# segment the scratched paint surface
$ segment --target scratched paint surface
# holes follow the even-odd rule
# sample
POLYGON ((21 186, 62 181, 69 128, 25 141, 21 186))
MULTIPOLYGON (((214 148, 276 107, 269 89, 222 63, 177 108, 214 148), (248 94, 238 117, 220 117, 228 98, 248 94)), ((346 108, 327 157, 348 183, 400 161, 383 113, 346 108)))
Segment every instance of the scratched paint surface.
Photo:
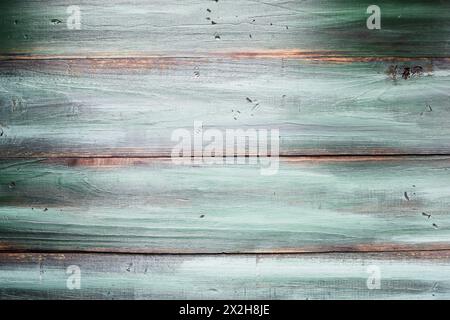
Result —
POLYGON ((0 197, 3 204, 0 242, 11 249, 125 251, 186 253, 211 253, 324 251, 357 247, 364 251, 381 250, 385 247, 426 248, 449 248, 449 216, 447 210, 450 191, 448 184, 450 163, 449 159, 394 159, 388 160, 339 161, 293 160, 282 162, 279 174, 271 176, 261 176, 259 167, 254 165, 226 165, 176 166, 169 161, 136 159, 126 163, 122 159, 74 164, 73 160, 61 161, 7 161, 0 164, 2 171, 0 197))
POLYGON ((331 0, 308 1, 206 0, 98 0, 77 2, 81 10, 81 30, 69 30, 66 23, 69 0, 17 1, 7 0, 0 3, 0 299, 450 299, 449 227, 450 109, 449 84, 450 3, 446 1, 376 1, 382 13, 382 30, 367 30, 367 8, 373 1, 331 0), (171 136, 175 129, 194 130, 194 121, 203 123, 203 129, 280 129, 280 168, 274 176, 262 176, 259 164, 175 164, 169 159, 174 146, 171 136), (82 290, 68 290, 66 269, 73 264, 82 269, 82 290), (369 290, 368 267, 380 269, 381 288, 369 290))
POLYGON ((245 128, 280 128, 280 151, 282 155, 365 154, 445 154, 449 152, 450 141, 449 72, 447 62, 435 60, 409 61, 408 65, 420 65, 431 70, 405 80, 400 75, 395 79, 388 72, 393 62, 338 63, 307 62, 294 59, 281 62, 277 59, 247 59, 241 60, 219 59, 140 59, 128 61, 102 60, 89 62, 73 60, 43 61, 13 61, 0 62, 0 70, 6 75, 0 79, 0 112, 4 135, 0 142, 0 151, 5 156, 47 156, 57 154, 63 156, 91 155, 170 156, 174 143, 171 139, 171 133, 178 128, 192 129, 194 121, 201 121, 205 129, 245 128))
POLYGON ((172 0, 105 1, 101 0, 76 2, 83 8, 83 28, 75 32, 68 30, 65 23, 67 15, 66 8, 74 3, 69 0, 24 1, 6 0, 1 3, 2 25, 0 35, 4 44, 0 52, 7 54, 80 55, 105 54, 109 55, 138 54, 178 55, 205 54, 213 52, 255 51, 268 50, 297 50, 308 53, 317 51, 335 55, 343 54, 347 56, 434 56, 447 57, 449 53, 449 39, 450 23, 448 17, 449 5, 448 1, 427 1, 417 0, 409 1, 407 7, 402 0, 383 0, 377 1, 383 12, 382 32, 372 32, 366 28, 367 9, 374 1, 334 0, 304 1, 266 1, 246 0, 242 1, 226 0, 215 1, 195 0, 180 1, 172 0), (51 22, 56 19, 62 23, 51 22))
POLYGON ((439 258, 432 254, 424 254, 417 256, 406 254, 349 254, 241 256, 229 256, 219 255, 199 257, 189 256, 158 256, 154 257, 130 255, 89 255, 0 254, 2 261, 2 277, 3 285, 0 291, 3 297, 12 298, 44 299, 87 299, 91 298, 116 299, 218 299, 225 297, 236 299, 434 299, 448 299, 450 287, 448 275, 450 266, 448 251, 439 253, 439 258), (65 287, 67 276, 64 271, 70 265, 78 265, 84 270, 82 290, 69 290, 65 287), (367 267, 377 264, 383 272, 383 287, 379 290, 367 290, 367 267))

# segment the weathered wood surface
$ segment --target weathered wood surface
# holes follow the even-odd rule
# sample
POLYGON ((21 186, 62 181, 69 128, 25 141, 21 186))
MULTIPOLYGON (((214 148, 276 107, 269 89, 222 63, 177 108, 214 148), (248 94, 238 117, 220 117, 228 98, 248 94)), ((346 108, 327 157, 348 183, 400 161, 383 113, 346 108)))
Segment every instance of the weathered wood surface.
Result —
POLYGON ((286 159, 281 162, 279 172, 272 176, 261 176, 259 165, 174 165, 170 160, 146 159, 100 159, 34 160, 2 161, 0 169, 0 199, 2 206, 0 213, 0 243, 3 250, 75 251, 171 253, 202 253, 369 251, 425 249, 450 249, 450 218, 448 210, 450 198, 450 158, 381 158, 286 159))
POLYGON ((297 1, 169 0, 17 1, 5 0, 0 3, 0 298, 201 299, 387 299, 449 299, 450 259, 449 206, 450 130, 449 63, 450 1, 380 1, 382 30, 366 29, 368 1, 340 0, 297 1), (259 165, 173 165, 169 157, 176 142, 170 140, 173 130, 181 128, 192 130, 194 121, 203 121, 203 129, 279 129, 281 161, 278 175, 262 177, 259 165), (68 265, 80 265, 82 272, 82 291, 66 289, 68 265), (80 5, 82 30, 67 30, 67 6, 80 5), (370 264, 381 268, 382 289, 369 291, 366 284, 370 264))
POLYGON ((398 60, 393 61, 338 63, 320 63, 286 59, 215 59, 148 58, 144 59, 89 59, 6 61, 0 62, 0 123, 3 134, 0 138, 0 157, 30 156, 37 157, 75 156, 169 156, 177 142, 171 140, 172 133, 179 128, 193 129, 194 121, 202 122, 204 129, 275 129, 280 129, 280 155, 364 154, 448 154, 450 150, 450 128, 449 65, 447 60, 425 59, 402 62, 398 60), (403 66, 419 66, 423 67, 423 73, 402 79, 403 66), (390 68, 398 64, 398 73, 394 80, 390 68))
POLYGON ((289 50, 298 50, 303 54, 367 56, 431 56, 448 57, 450 53, 448 34, 450 30, 449 1, 431 1, 411 0, 406 6, 404 1, 381 0, 376 3, 381 9, 382 30, 368 30, 366 26, 367 8, 374 3, 368 0, 351 0, 289 1, 268 0, 264 1, 250 0, 237 1, 233 0, 151 0, 76 1, 81 10, 81 30, 68 30, 66 23, 68 17, 67 8, 75 3, 70 0, 20 1, 5 0, 0 4, 0 38, 2 42, 0 54, 7 55, 128 55, 201 55, 217 52, 247 52, 276 49, 289 50))
POLYGON ((262 255, 164 256, 130 255, 52 254, 0 254, 0 296, 4 299, 137 299, 450 299, 450 253, 446 251, 438 252, 385 253, 373 254, 281 255, 262 255), (70 274, 66 273, 68 266, 78 266, 81 271, 81 290, 69 290, 66 285, 70 274), (380 289, 369 290, 367 284, 374 266, 381 276, 380 289))

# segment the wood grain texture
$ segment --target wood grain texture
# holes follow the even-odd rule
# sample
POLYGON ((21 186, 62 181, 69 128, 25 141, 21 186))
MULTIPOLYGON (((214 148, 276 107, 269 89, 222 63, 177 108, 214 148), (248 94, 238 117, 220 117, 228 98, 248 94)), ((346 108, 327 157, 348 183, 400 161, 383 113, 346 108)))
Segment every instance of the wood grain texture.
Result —
POLYGON ((40 54, 51 55, 136 54, 189 55, 203 55, 213 52, 281 49, 285 50, 296 49, 306 52, 324 52, 333 55, 372 56, 405 56, 448 57, 450 53, 448 34, 450 30, 449 5, 447 1, 429 1, 411 0, 406 6, 403 1, 381 0, 377 2, 382 14, 382 30, 367 30, 366 21, 369 16, 365 11, 374 2, 349 0, 289 1, 268 0, 264 1, 250 0, 239 1, 229 0, 212 1, 206 0, 152 0, 76 1, 81 10, 81 30, 68 30, 66 23, 68 16, 66 9, 75 3, 69 0, 23 1, 5 0, 0 7, 0 38, 2 42, 0 53, 4 55, 31 55, 40 54))
POLYGON ((450 186, 450 76, 450 3, 446 1, 376 1, 381 10, 381 30, 366 29, 368 0, 281 1, 277 0, 110 0, 45 0, 1 1, 0 6, 0 299, 442 299, 450 299, 450 186), (215 164, 176 165, 168 158, 177 142, 170 138, 175 129, 193 130, 194 121, 203 123, 203 129, 279 129, 281 161, 278 174, 264 177, 258 164, 224 164, 220 156, 215 164), (82 290, 68 290, 66 268, 72 264, 82 267, 82 290), (380 290, 367 289, 367 266, 380 267, 382 285, 380 290), (81 8, 81 30, 67 29, 68 7, 75 4, 81 8))
POLYGON ((450 129, 449 64, 446 59, 391 60, 348 62, 318 62, 294 59, 258 58, 142 58, 104 59, 46 59, 0 62, 0 123, 3 134, 0 138, 0 157, 117 156, 169 156, 177 142, 170 140, 175 129, 184 128, 193 131, 194 121, 202 122, 204 129, 274 129, 280 129, 280 155, 303 155, 448 154, 450 150, 450 129), (404 78, 404 70, 419 67, 423 70, 404 78))
POLYGON ((262 176, 259 165, 175 165, 169 160, 147 159, 78 159, 1 161, 0 198, 2 205, 0 213, 0 241, 2 250, 13 250, 178 253, 375 251, 446 249, 450 248, 449 186, 450 158, 380 158, 352 158, 308 159, 294 158, 281 161, 278 175, 262 176))
POLYGON ((445 251, 437 253, 407 253, 300 255, 175 256, 56 254, 0 254, 0 296, 4 299, 205 299, 405 299, 450 299, 450 253, 445 251), (68 290, 66 284, 69 276, 66 272, 67 267, 77 265, 81 270, 81 290, 68 290), (367 271, 370 266, 379 268, 381 279, 381 289, 369 290, 366 284, 370 275, 367 271))

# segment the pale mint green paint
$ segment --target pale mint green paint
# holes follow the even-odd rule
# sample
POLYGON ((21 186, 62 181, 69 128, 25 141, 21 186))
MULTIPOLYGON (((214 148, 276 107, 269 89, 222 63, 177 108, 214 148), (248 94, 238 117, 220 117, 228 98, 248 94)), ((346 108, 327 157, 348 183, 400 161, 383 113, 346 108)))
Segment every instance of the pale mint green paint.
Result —
POLYGON ((0 200, 3 204, 0 213, 0 241, 5 245, 27 250, 124 250, 152 252, 206 252, 210 253, 239 252, 326 250, 338 250, 358 245, 376 246, 381 245, 448 245, 450 220, 448 213, 450 189, 448 184, 450 163, 447 158, 413 158, 387 161, 323 162, 314 164, 310 161, 296 163, 282 162, 277 175, 261 177, 259 167, 251 165, 203 166, 175 166, 169 161, 153 160, 150 164, 112 168, 104 167, 97 168, 74 167, 36 162, 3 162, 1 172, 0 200), (429 219, 422 215, 422 211, 433 216, 429 219), (8 185, 14 180, 16 185, 12 190, 8 185), (410 199, 406 200, 405 191, 410 199))
MULTIPOLYGON (((81 1, 82 31, 68 31, 65 25, 66 9, 73 1, 3 1, 0 5, 0 132, 0 157, 73 155, 168 156, 173 146, 169 136, 179 127, 192 128, 193 121, 203 121, 207 128, 280 128, 282 155, 329 154, 449 154, 449 73, 447 60, 435 58, 449 57, 449 5, 442 1, 377 1, 382 11, 382 30, 370 31, 365 28, 367 1, 244 1, 222 0, 218 3, 197 0, 113 1, 81 1), (253 59, 230 59, 227 52, 267 52, 273 50, 297 50, 327 57, 428 57, 422 60, 335 64, 283 58, 253 59), (87 66, 92 56, 150 56, 179 57, 165 63, 133 69, 131 63, 120 68, 87 66), (385 71, 394 63, 402 67, 433 66, 418 78, 391 80, 385 71), (48 55, 44 61, 7 61, 17 55, 48 55), (245 98, 261 103, 255 111, 245 98), (52 25, 52 19, 63 21, 52 25), (212 25, 207 16, 218 24, 212 25)), ((449 158, 428 157, 380 161, 283 163, 278 176, 260 177, 259 168, 248 166, 176 167, 157 159, 152 164, 111 168, 83 168, 27 160, 15 161, 2 160, 0 171, 0 246, 6 250, 107 251, 193 253, 354 250, 359 244, 372 251, 382 245, 426 249, 449 246, 449 158), (421 212, 433 215, 429 220, 421 212)), ((57 255, 54 259, 45 255, 0 255, 0 298, 8 298, 263 299, 362 299, 373 298, 426 299, 449 298, 449 253, 438 251, 431 253, 355 254, 204 256, 57 255), (73 263, 82 267, 82 291, 67 291, 65 268, 73 263), (380 266, 383 288, 371 292, 366 287, 368 265, 380 266)))
POLYGON ((166 0, 102 1, 77 1, 82 13, 81 30, 68 30, 66 24, 68 16, 67 7, 74 4, 72 0, 47 1, 18 1, 4 0, 0 6, 1 41, 3 45, 0 54, 44 54, 67 55, 122 54, 132 53, 152 55, 156 54, 185 56, 202 55, 213 52, 250 50, 295 49, 306 51, 323 51, 354 56, 436 56, 445 57, 449 55, 449 4, 444 1, 410 0, 406 6, 404 1, 380 0, 376 2, 382 13, 381 30, 368 30, 366 24, 368 18, 367 9, 374 2, 367 0, 265 1, 246 0, 237 2, 233 0, 221 0, 216 3, 202 0, 166 0), (62 23, 56 25, 51 23, 51 19, 59 19, 62 23), (220 36, 220 40, 215 39, 216 34, 220 36), (212 24, 208 17, 217 24, 212 24))
MULTIPOLYGON (((170 140, 175 129, 184 128, 193 131, 194 121, 202 122, 205 130, 210 128, 227 129, 280 129, 280 151, 282 155, 338 154, 437 154, 450 152, 450 124, 449 71, 446 63, 434 61, 433 70, 406 80, 400 77, 394 81, 385 73, 392 63, 363 63, 343 64, 303 62, 292 60, 219 60, 175 59, 168 63, 168 69, 111 70, 88 68, 81 62, 67 62, 70 66, 28 62, 20 63, 3 62, 3 71, 11 74, 0 79, 0 113, 4 136, 0 138, 0 156, 95 155, 134 155, 169 156, 177 142, 170 140), (200 73, 198 79, 194 73, 197 67, 200 73), (78 68, 82 71, 69 71, 78 68), (255 102, 249 103, 247 97, 255 102)), ((432 60, 405 63, 409 66, 420 65, 431 66, 432 60)))
POLYGON ((209 299, 402 299, 450 299, 450 264, 447 253, 441 259, 411 258, 406 255, 372 254, 293 255, 263 256, 142 256, 124 255, 120 256, 104 255, 39 255, 16 255, 17 260, 3 256, 0 265, 0 295, 7 299, 21 298, 46 299, 52 298, 77 299, 209 299), (66 284, 69 275, 65 273, 69 265, 78 265, 81 270, 81 290, 68 290, 66 284), (368 267, 378 267, 381 276, 380 289, 369 290, 367 284, 369 278, 368 267))

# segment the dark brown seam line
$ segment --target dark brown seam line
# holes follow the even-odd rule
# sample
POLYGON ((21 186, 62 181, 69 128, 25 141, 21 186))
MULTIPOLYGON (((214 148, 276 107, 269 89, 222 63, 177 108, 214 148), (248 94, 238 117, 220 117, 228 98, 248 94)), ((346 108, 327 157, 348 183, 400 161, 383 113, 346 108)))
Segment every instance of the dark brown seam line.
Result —
MULTIPOLYGON (((45 155, 17 156, 12 155, 10 156, 4 156, 0 155, 0 160, 24 160, 28 159, 32 160, 59 159, 63 160, 64 159, 149 159, 172 160, 171 156, 134 155, 133 154, 127 155, 66 155, 68 156, 61 155, 53 156, 53 155, 45 155)), ((337 158, 362 158, 367 157, 390 158, 419 158, 442 157, 450 157, 450 153, 432 153, 428 154, 414 153, 399 154, 324 154, 320 155, 316 154, 286 155, 273 156, 269 155, 266 157, 293 158, 337 158)), ((214 158, 224 158, 222 159, 231 158, 265 158, 265 156, 259 156, 240 155, 234 156, 211 157, 214 158)), ((191 157, 191 159, 195 159, 195 157, 191 157)), ((210 157, 205 157, 209 159, 210 157)))
MULTIPOLYGON (((404 154, 400 153, 388 154, 390 153, 382 154, 373 154, 367 153, 369 154, 303 154, 295 155, 293 154, 273 156, 273 157, 288 158, 302 158, 309 157, 313 158, 330 157, 429 157, 450 156, 450 153, 432 153, 428 154, 424 153, 406 153, 404 154)), ((17 156, 12 155, 10 156, 4 156, 0 155, 0 159, 38 159, 42 158, 59 159, 95 158, 107 158, 105 159, 113 158, 139 158, 172 159, 172 156, 134 155, 133 154, 125 155, 121 154, 117 155, 82 155, 84 154, 76 155, 66 155, 68 156, 60 155, 45 155, 17 156)), ((235 156, 229 156, 215 157, 218 158, 229 158, 244 157, 248 158, 253 157, 266 157, 264 156, 239 155, 235 156)), ((270 153, 267 157, 271 157, 270 153)), ((196 157, 190 157, 193 159, 196 157)), ((211 158, 210 156, 205 158, 211 158)))
POLYGON ((259 256, 284 255, 288 256, 301 255, 315 255, 338 254, 373 254, 396 253, 413 253, 436 252, 450 252, 450 246, 449 248, 433 249, 416 249, 366 250, 335 250, 313 251, 296 251, 278 252, 253 252, 249 251, 239 252, 194 252, 190 253, 184 252, 154 252, 156 253, 137 251, 115 251, 75 250, 27 250, 23 249, 19 250, 0 250, 0 256, 6 254, 44 254, 55 255, 59 254, 76 255, 131 255, 154 256, 234 256, 259 256))
POLYGON ((450 60, 450 56, 423 56, 413 57, 391 56, 362 56, 340 55, 310 54, 278 54, 277 52, 259 53, 256 51, 249 53, 234 52, 224 53, 214 53, 199 55, 190 55, 186 56, 182 55, 149 55, 135 56, 131 55, 117 56, 55 56, 19 56, 0 56, 0 62, 11 61, 48 61, 87 60, 144 60, 181 59, 198 59, 202 60, 213 59, 229 59, 233 60, 270 59, 286 59, 312 61, 317 60, 327 62, 383 62, 406 61, 433 60, 450 60))

